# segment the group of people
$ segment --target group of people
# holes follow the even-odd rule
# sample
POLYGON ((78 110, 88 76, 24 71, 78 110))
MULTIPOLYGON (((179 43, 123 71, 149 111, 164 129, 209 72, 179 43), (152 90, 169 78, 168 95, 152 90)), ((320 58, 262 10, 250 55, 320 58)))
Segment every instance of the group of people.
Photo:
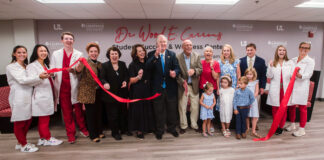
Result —
MULTIPOLYGON (((9 102, 12 110, 11 120, 14 124, 14 133, 18 141, 15 148, 23 152, 34 152, 39 149, 33 144, 27 143, 26 137, 32 117, 38 117, 38 129, 40 137, 36 145, 60 145, 64 141, 52 137, 49 128, 50 115, 56 110, 56 106, 60 104, 65 125, 68 142, 72 144, 76 141, 76 128, 74 124, 75 120, 82 136, 88 137, 94 142, 98 142, 106 136, 103 132, 102 113, 105 109, 108 119, 112 137, 117 140, 122 140, 122 134, 132 135, 135 130, 137 138, 143 139, 145 133, 154 132, 157 140, 163 139, 164 130, 176 137, 180 136, 176 128, 180 126, 180 134, 184 134, 189 126, 187 118, 187 109, 190 104, 190 127, 199 133, 200 129, 204 137, 212 136, 214 128, 212 121, 215 117, 220 117, 222 132, 225 137, 230 137, 231 133, 229 127, 234 113, 236 120, 236 139, 246 138, 249 131, 253 137, 261 137, 255 132, 259 115, 258 98, 260 94, 268 93, 267 104, 272 106, 274 117, 288 85, 295 67, 300 67, 289 103, 289 115, 291 123, 285 130, 290 131, 296 130, 295 119, 295 110, 298 105, 301 114, 300 127, 293 135, 298 136, 306 135, 304 129, 307 118, 307 111, 306 107, 310 78, 313 72, 315 63, 308 55, 311 47, 310 43, 302 42, 299 46, 299 56, 289 61, 286 48, 281 45, 277 47, 274 58, 267 67, 264 59, 256 55, 256 45, 251 43, 246 46, 247 56, 236 60, 233 49, 229 44, 223 45, 220 61, 213 60, 213 48, 208 46, 204 48, 204 60, 200 60, 200 54, 193 51, 193 46, 191 40, 183 40, 182 45, 183 53, 176 54, 167 48, 167 38, 163 35, 157 35, 156 49, 148 53, 143 45, 137 44, 132 47, 131 55, 132 61, 128 66, 119 58, 123 55, 117 47, 112 46, 106 51, 107 62, 102 63, 97 60, 100 53, 100 46, 95 43, 90 43, 85 47, 88 55, 86 60, 94 73, 100 80, 104 89, 122 98, 131 99, 146 98, 156 93, 161 95, 152 100, 145 100, 127 104, 120 102, 102 90, 94 79, 92 74, 84 64, 79 62, 76 66, 67 69, 60 72, 48 73, 48 69, 68 67, 84 55, 81 52, 73 48, 74 36, 71 32, 63 32, 61 36, 63 48, 55 51, 50 55, 48 48, 44 45, 36 45, 28 63, 27 56, 27 49, 23 46, 18 45, 13 50, 11 63, 7 67, 6 72, 10 90, 9 102), (85 118, 82 108, 83 104, 85 108, 85 118), (252 127, 250 130, 250 118, 252 122, 252 127)), ((282 133, 286 118, 284 115, 276 133, 282 133)))

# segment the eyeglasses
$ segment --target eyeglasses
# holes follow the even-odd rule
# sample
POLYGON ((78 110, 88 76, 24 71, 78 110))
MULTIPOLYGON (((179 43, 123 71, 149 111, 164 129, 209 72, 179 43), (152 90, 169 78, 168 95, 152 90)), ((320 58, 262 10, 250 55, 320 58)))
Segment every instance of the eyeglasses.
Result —
POLYGON ((311 48, 309 47, 300 47, 300 49, 310 50, 309 49, 311 48))

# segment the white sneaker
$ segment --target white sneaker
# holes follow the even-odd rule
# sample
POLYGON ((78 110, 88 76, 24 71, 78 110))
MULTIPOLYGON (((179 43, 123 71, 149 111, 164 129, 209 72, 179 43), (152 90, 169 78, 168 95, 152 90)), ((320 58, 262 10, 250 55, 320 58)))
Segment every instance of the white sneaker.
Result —
POLYGON ((289 132, 294 131, 292 130, 296 130, 296 128, 295 123, 291 123, 289 126, 285 127, 285 130, 289 132))
POLYGON ((305 129, 300 127, 299 128, 297 131, 293 132, 293 136, 300 137, 300 136, 304 136, 306 133, 305 134, 305 129))
POLYGON ((46 146, 56 146, 61 144, 64 142, 61 140, 59 140, 53 137, 52 137, 48 140, 44 140, 44 141, 43 145, 46 146))
POLYGON ((45 141, 45 139, 39 139, 37 145, 39 146, 44 145, 45 141))
MULTIPOLYGON (((15 150, 20 150, 22 146, 20 145, 22 144, 16 144, 15 146, 15 150)), ((34 144, 30 144, 30 143, 28 144, 34 147, 36 146, 34 144)))
POLYGON ((16 144, 15 146, 15 150, 20 150, 22 146, 20 145, 22 144, 16 144))
POLYGON ((39 149, 31 144, 27 144, 23 147, 21 147, 20 151, 23 152, 35 152, 39 150, 39 149))
POLYGON ((80 131, 80 133, 83 137, 88 138, 90 136, 88 135, 87 135, 80 131))

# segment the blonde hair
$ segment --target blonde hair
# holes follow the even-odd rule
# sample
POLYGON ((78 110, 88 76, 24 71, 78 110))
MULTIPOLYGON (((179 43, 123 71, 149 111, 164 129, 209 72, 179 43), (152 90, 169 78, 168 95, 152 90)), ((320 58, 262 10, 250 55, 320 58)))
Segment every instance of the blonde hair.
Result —
POLYGON ((241 82, 247 85, 248 83, 248 78, 245 76, 243 76, 239 78, 239 82, 241 82))
POLYGON ((255 81, 257 78, 257 73, 255 69, 256 68, 253 68, 249 67, 249 69, 248 67, 244 73, 245 77, 249 72, 252 72, 253 76, 252 80, 255 81))
POLYGON ((279 45, 276 50, 275 53, 274 57, 273 66, 276 67, 278 63, 279 59, 278 51, 280 47, 281 49, 281 47, 285 49, 286 52, 284 58, 282 58, 286 61, 288 61, 289 60, 287 54, 287 50, 285 46, 281 45, 279 45))
POLYGON ((206 91, 211 88, 214 88, 213 84, 208 82, 206 82, 206 84, 204 86, 204 91, 206 91))
POLYGON ((224 49, 226 47, 228 47, 230 50, 230 54, 229 63, 232 64, 235 62, 235 57, 233 49, 231 45, 227 44, 226 44, 222 47, 222 51, 220 56, 221 60, 222 63, 225 64, 225 59, 223 55, 224 49))

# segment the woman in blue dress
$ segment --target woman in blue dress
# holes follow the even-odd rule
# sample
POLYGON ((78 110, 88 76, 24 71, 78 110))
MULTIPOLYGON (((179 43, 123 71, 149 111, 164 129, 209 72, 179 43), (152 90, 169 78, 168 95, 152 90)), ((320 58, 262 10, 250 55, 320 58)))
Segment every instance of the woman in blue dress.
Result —
MULTIPOLYGON (((220 77, 224 76, 225 75, 229 75, 232 79, 232 86, 233 88, 237 88, 237 78, 238 80, 241 74, 240 67, 239 62, 240 64, 240 60, 235 58, 234 52, 232 46, 228 44, 225 44, 222 49, 221 55, 220 58, 222 58, 218 61, 220 65, 221 72, 220 73, 220 77)), ((217 83, 219 84, 219 82, 217 83)), ((221 85, 217 85, 219 86, 221 85)))

